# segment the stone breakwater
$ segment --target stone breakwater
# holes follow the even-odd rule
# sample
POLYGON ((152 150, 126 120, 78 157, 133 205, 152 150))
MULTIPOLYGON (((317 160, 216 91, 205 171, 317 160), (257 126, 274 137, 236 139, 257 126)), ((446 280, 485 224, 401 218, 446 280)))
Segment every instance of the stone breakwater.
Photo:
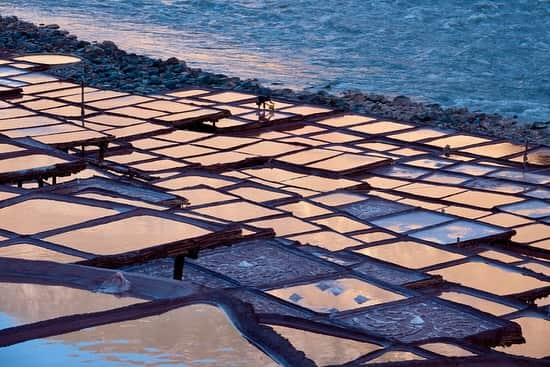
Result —
MULTIPOLYGON (((335 95, 322 90, 314 93, 307 91, 296 91, 289 89, 272 89, 263 87, 257 79, 244 79, 204 71, 198 68, 191 68, 182 60, 171 58, 164 60, 126 52, 110 41, 90 42, 80 40, 74 35, 54 24, 46 25, 38 25, 20 20, 16 16, 0 16, 0 55, 8 56, 16 54, 49 52, 74 54, 84 58, 86 67, 86 81, 88 85, 98 87, 130 92, 148 94, 191 86, 229 89, 256 94, 268 95, 306 103, 318 104, 353 112, 369 114, 384 118, 407 121, 444 128, 452 128, 463 131, 505 138, 523 144, 526 140, 531 144, 550 144, 550 121, 527 124, 496 114, 471 112, 466 108, 444 108, 439 105, 416 102, 405 96, 392 97, 360 91, 348 91, 335 95)), ((81 67, 66 67, 53 71, 61 77, 78 81, 81 76, 81 67)))

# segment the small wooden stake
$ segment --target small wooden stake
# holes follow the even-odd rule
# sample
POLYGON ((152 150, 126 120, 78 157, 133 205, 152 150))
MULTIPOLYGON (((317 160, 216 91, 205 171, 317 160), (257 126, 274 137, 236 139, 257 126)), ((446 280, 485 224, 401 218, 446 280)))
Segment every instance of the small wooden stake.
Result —
POLYGON ((183 271, 185 259, 185 256, 181 255, 177 255, 174 259, 173 279, 178 280, 182 280, 183 276, 183 271))

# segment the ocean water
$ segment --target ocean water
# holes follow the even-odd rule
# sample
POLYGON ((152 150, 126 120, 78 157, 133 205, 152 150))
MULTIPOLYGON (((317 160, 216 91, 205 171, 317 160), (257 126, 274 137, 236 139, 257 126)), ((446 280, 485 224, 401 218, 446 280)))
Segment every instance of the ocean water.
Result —
POLYGON ((421 101, 439 103, 445 106, 465 106, 475 111, 496 112, 509 116, 517 115, 520 121, 550 121, 550 0, 347 0, 101 0, 0 0, 0 15, 14 15, 38 23, 56 23, 85 40, 112 40, 125 49, 158 57, 176 56, 185 60, 192 66, 215 72, 247 78, 257 78, 269 86, 326 90, 334 92, 350 89, 393 95, 404 94, 421 101))

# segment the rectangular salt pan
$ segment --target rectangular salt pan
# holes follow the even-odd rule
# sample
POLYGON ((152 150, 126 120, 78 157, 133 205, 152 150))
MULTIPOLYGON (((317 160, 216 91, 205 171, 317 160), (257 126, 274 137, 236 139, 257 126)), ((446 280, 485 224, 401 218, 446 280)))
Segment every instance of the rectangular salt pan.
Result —
POLYGON ((546 202, 539 200, 528 200, 526 201, 501 207, 499 209, 510 213, 530 218, 542 218, 550 216, 550 205, 546 202))
POLYGON ((61 263, 70 263, 84 260, 84 258, 70 255, 30 244, 17 244, 8 246, 0 247, 0 257, 14 258, 21 259, 30 260, 51 261, 61 263))
POLYGON ((184 240, 205 235, 212 232, 200 227, 182 222, 149 215, 140 215, 111 222, 74 230, 49 237, 45 240, 86 252, 102 255, 110 255, 128 252, 176 241, 184 240))
POLYGON ((405 267, 414 269, 418 269, 464 258, 464 256, 459 254, 454 253, 423 244, 410 241, 400 241, 381 245, 373 246, 358 250, 356 252, 378 259, 405 267))
POLYGON ((533 277, 524 275, 511 269, 493 265, 488 263, 471 261, 466 263, 432 271, 429 273, 441 275, 446 280, 498 295, 506 295, 520 293, 542 287, 549 286, 548 282, 541 281, 533 277))
POLYGON ((442 223, 455 219, 453 217, 436 213, 429 211, 417 210, 407 213, 394 215, 375 220, 371 222, 377 226, 387 229, 394 232, 403 233, 442 223))
POLYGON ((370 283, 351 278, 342 278, 344 279, 325 280, 314 283, 289 287, 268 291, 268 293, 285 300, 321 313, 329 313, 341 311, 383 303, 404 299, 405 296, 376 286, 370 283))
POLYGON ((90 220, 117 214, 117 211, 100 207, 86 205, 75 203, 45 199, 32 199, 13 204, 6 207, 0 208, 0 223, 1 228, 15 232, 19 234, 31 234, 50 230, 76 224, 90 220))
POLYGON ((409 234, 410 236, 437 244, 446 245, 472 240, 481 239, 495 235, 505 233, 505 230, 496 227, 469 221, 458 220, 456 221, 444 224, 428 229, 419 231, 409 234))

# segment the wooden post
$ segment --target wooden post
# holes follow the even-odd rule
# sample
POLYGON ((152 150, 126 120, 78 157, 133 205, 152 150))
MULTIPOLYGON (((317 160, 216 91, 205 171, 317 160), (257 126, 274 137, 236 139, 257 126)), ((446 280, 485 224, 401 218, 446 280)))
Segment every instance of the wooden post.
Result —
POLYGON ((198 247, 189 251, 189 252, 188 256, 192 259, 198 259, 199 252, 200 248, 198 247))
POLYGON ((528 165, 528 139, 526 139, 525 142, 525 146, 523 155, 522 159, 522 163, 523 169, 526 169, 528 165))
POLYGON ((174 259, 173 279, 178 280, 182 280, 183 276, 183 270, 185 258, 185 256, 181 255, 177 255, 174 259))
POLYGON ((98 162, 102 162, 104 160, 105 152, 106 151, 108 146, 108 142, 103 142, 99 144, 98 162))

